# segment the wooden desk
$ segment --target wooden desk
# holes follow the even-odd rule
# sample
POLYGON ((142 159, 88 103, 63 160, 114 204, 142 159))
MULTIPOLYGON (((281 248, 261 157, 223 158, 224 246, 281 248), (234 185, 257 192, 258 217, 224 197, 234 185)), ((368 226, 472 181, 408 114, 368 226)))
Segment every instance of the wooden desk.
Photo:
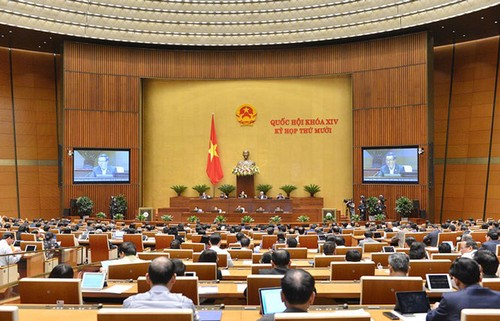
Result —
MULTIPOLYGON (((19 314, 19 321, 30 321, 34 320, 41 321, 66 320, 81 321, 96 321, 97 317, 98 309, 80 310, 77 307, 73 309, 56 309, 55 307, 37 306, 26 306, 20 305, 19 314)), ((227 306, 222 312, 222 321, 249 321, 258 320, 261 316, 257 307, 251 310, 246 309, 242 306, 227 306)), ((374 321, 387 321, 387 318, 381 314, 385 311, 390 311, 393 306, 382 306, 378 309, 365 309, 371 316, 374 321)), ((314 306, 310 308, 310 313, 332 311, 339 307, 335 306, 314 306)), ((362 308, 361 306, 350 306, 350 309, 357 309, 362 308)))
POLYGON ((44 273, 44 269, 45 259, 43 252, 35 252, 33 253, 28 253, 24 254, 18 263, 19 274, 21 278, 26 277, 33 277, 38 276, 44 273))
MULTIPOLYGON (((223 280, 228 281, 246 281, 248 275, 252 273, 250 268, 242 268, 236 269, 232 268, 227 270, 222 270, 223 276, 223 280)), ((315 268, 309 267, 311 268, 304 268, 317 280, 330 280, 330 273, 329 268, 315 268)))

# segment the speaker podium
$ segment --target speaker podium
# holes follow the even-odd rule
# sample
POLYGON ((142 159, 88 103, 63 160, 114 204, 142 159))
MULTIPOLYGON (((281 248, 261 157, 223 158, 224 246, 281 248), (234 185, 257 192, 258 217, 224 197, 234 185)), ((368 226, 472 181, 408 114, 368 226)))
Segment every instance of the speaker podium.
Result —
POLYGON ((249 175, 245 176, 236 176, 237 178, 237 195, 239 195, 243 190, 248 196, 248 198, 254 198, 255 196, 254 179, 254 175, 249 175))

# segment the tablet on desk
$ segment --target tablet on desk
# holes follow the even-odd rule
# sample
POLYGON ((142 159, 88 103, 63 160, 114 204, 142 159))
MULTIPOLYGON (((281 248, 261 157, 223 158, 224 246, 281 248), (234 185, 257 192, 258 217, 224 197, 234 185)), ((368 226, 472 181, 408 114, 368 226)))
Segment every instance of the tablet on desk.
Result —
POLYGON ((27 245, 25 249, 25 252, 35 252, 37 248, 37 245, 27 245))
POLYGON ((450 276, 447 274, 426 274, 426 282, 428 289, 432 292, 446 292, 453 291, 453 288, 451 282, 450 276))
POLYGON ((286 307, 282 301, 281 296, 281 287, 275 287, 271 288, 259 288, 259 296, 261 307, 261 313, 264 315, 278 313, 285 311, 286 307))
POLYGON ((395 247, 393 246, 384 246, 382 250, 383 252, 387 253, 391 253, 395 252, 395 247))
POLYGON ((425 291, 406 291, 402 292, 396 292, 396 305, 394 313, 403 321, 422 321, 426 320, 427 313, 430 309, 430 304, 427 295, 425 291))
POLYGON ((83 276, 81 287, 83 291, 99 291, 103 289, 105 281, 106 274, 105 273, 93 272, 86 272, 83 276))

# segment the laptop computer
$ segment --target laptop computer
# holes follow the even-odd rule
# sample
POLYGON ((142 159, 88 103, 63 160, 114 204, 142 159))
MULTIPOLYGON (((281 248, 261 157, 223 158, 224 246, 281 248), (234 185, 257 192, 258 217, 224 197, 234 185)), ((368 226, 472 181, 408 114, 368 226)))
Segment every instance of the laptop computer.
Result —
POLYGON ((83 275, 81 286, 82 291, 99 291, 103 289, 106 277, 106 273, 92 272, 85 272, 83 275))
POLYGON ((376 239, 378 239, 382 237, 382 236, 381 232, 374 232, 373 234, 373 238, 376 239))
POLYGON ((428 289, 432 292, 447 292, 455 290, 453 289, 450 277, 448 274, 426 274, 426 284, 428 289))
POLYGON ((35 252, 37 248, 37 245, 26 245, 25 250, 25 252, 35 252))
POLYGON ((425 320, 427 313, 430 309, 430 305, 428 297, 425 291, 406 291, 402 292, 396 292, 396 306, 393 312, 403 321, 407 321, 412 320, 416 321, 425 320))
POLYGON ((261 314, 265 315, 270 314, 279 313, 285 311, 286 307, 284 303, 282 302, 281 297, 281 287, 274 287, 270 288, 259 288, 259 297, 261 308, 261 314))

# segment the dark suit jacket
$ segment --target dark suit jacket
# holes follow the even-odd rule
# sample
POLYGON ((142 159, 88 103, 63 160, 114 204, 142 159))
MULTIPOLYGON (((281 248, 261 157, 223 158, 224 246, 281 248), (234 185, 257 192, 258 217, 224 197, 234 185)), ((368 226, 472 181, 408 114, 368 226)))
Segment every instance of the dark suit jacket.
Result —
MULTIPOLYGON (((274 314, 268 314, 270 315, 265 315, 257 321, 274 321, 274 314)), ((294 308, 288 308, 284 311, 282 312, 287 313, 304 312, 308 312, 306 311, 294 308)))
POLYGON ((438 230, 432 230, 428 235, 424 237, 424 243, 426 243, 428 239, 429 241, 429 245, 433 247, 435 247, 439 244, 437 244, 438 240, 438 234, 441 232, 438 230))
POLYGON ((496 254, 496 247, 500 242, 499 240, 489 240, 491 241, 484 242, 481 247, 481 250, 488 250, 496 254))
POLYGON ((468 287, 463 290, 455 292, 444 293, 438 308, 429 312, 426 318, 427 321, 460 321, 460 314, 462 309, 469 308, 496 308, 500 307, 500 292, 490 290, 490 289, 481 287, 479 284, 475 284, 468 287))
MULTIPOLYGON (((110 175, 115 176, 117 172, 116 167, 108 165, 106 175, 110 175)), ((98 175, 102 175, 102 171, 100 167, 98 166, 93 168, 92 177, 97 177, 98 175)))
POLYGON ((259 270, 259 274, 280 275, 284 275, 287 271, 289 269, 285 268, 274 268, 272 269, 263 269, 259 270))
MULTIPOLYGON (((378 176, 383 176, 387 174, 390 174, 390 170, 388 166, 386 165, 382 165, 377 175, 378 176)), ((400 174, 405 172, 405 170, 403 166, 395 163, 394 174, 400 174)))

